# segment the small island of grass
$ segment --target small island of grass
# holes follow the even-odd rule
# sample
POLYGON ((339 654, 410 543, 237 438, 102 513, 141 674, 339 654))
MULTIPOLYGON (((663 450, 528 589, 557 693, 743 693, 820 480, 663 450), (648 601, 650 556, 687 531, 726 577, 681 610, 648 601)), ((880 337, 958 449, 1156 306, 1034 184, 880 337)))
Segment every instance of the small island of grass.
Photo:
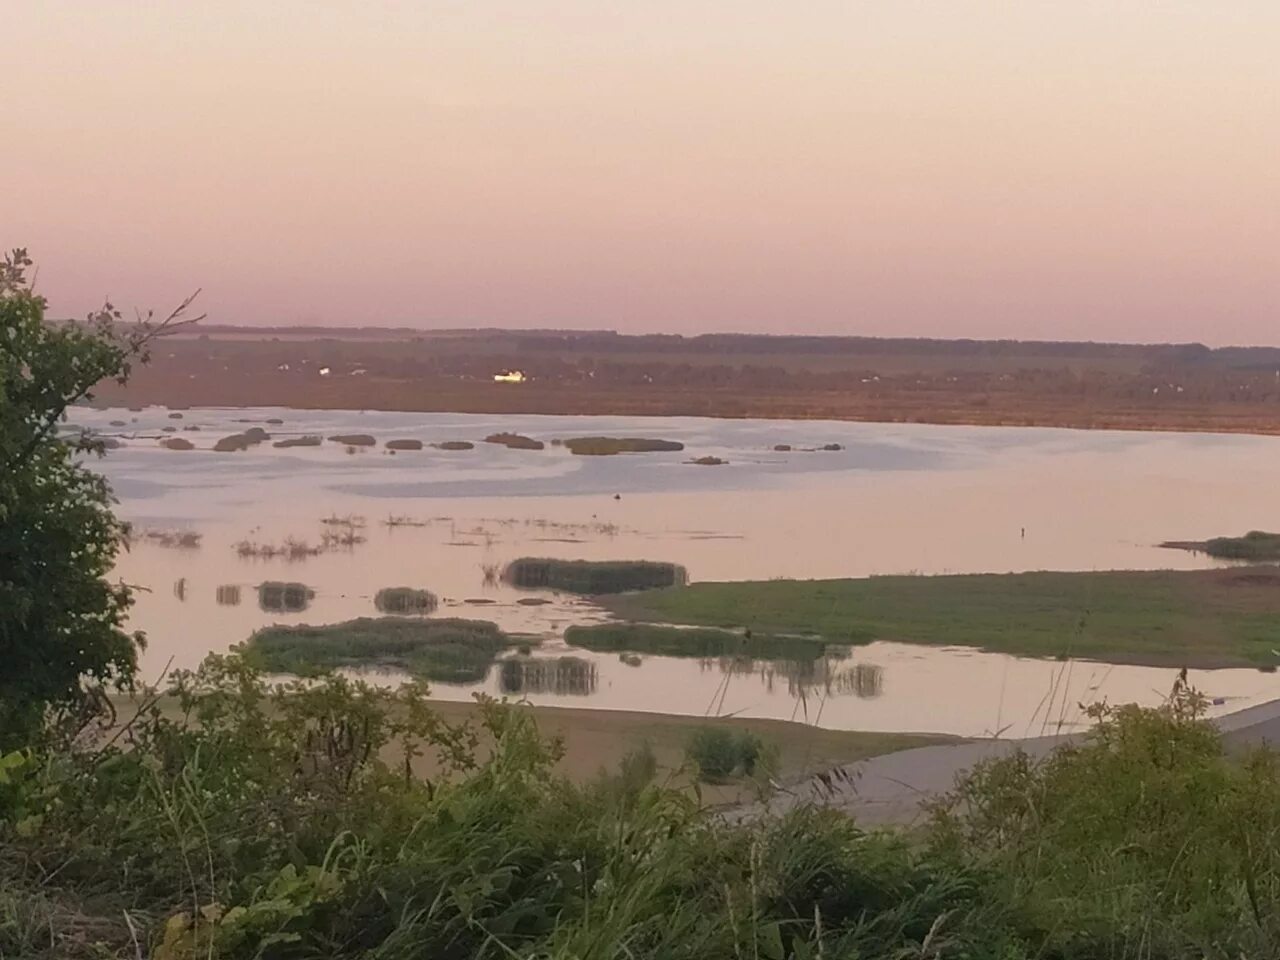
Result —
POLYGON ((683 567, 670 563, 647 561, 593 561, 544 558, 520 558, 509 564, 501 575, 504 581, 516 587, 527 589, 550 589, 588 595, 611 594, 632 591, 683 586, 687 581, 687 573, 683 567))
POLYGON ((328 439, 333 442, 352 447, 368 447, 376 445, 376 440, 373 436, 366 434, 341 434, 330 436, 328 439))
POLYGON ((1159 545, 1164 548, 1179 549, 1203 553, 1214 558, 1261 562, 1269 562, 1280 561, 1280 534, 1254 530, 1242 536, 1228 537, 1218 537, 1203 541, 1167 541, 1159 545))
POLYGON ((484 678, 498 653, 511 645, 511 639, 492 622, 452 618, 428 619, 384 618, 364 618, 323 626, 272 626, 256 631, 242 647, 252 661, 266 671, 311 676, 344 667, 359 667, 401 670, 419 678, 447 682, 478 682, 484 678))
POLYGON ((438 604, 437 597, 428 590, 405 587, 390 587, 379 590, 374 599, 375 606, 380 612, 390 614, 426 614, 435 610, 438 604))
POLYGON ((546 447, 543 442, 523 435, 507 432, 500 432, 484 437, 486 443, 502 445, 511 449, 532 450, 542 450, 546 447))
POLYGON ((273 443, 273 448, 316 447, 322 445, 322 437, 314 435, 305 435, 303 436, 283 439, 273 443))
POLYGON ((562 444, 575 455, 596 456, 604 456, 625 453, 660 452, 675 452, 684 450, 684 443, 659 439, 639 438, 624 438, 597 436, 566 439, 562 444))
POLYGON ((258 586, 259 608, 267 612, 301 612, 306 610, 314 596, 314 591, 304 584, 295 582, 266 581, 258 586))

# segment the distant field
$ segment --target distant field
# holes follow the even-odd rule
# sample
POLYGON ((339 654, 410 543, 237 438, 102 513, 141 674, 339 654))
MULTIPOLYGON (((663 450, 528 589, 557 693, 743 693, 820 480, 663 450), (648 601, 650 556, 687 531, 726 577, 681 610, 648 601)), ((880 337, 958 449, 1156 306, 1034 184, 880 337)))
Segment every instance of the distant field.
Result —
POLYGON ((901 576, 840 580, 697 583, 685 588, 624 595, 602 600, 614 614, 629 620, 749 629, 756 633, 813 633, 831 642, 858 644, 879 640, 936 645, 956 645, 1026 656, 1087 658, 1109 662, 1198 667, 1280 665, 1280 567, 1261 566, 1205 571, 1161 571, 942 576, 901 576))
POLYGON ((128 387, 102 383, 98 402, 123 405, 160 404, 463 412, 740 417, 1280 433, 1280 350, 1265 348, 1208 349, 1201 346, 749 336, 624 336, 603 332, 471 330, 273 329, 212 327, 168 339, 149 366, 138 369, 128 387), (528 377, 524 383, 495 383, 494 375, 517 368, 528 377))

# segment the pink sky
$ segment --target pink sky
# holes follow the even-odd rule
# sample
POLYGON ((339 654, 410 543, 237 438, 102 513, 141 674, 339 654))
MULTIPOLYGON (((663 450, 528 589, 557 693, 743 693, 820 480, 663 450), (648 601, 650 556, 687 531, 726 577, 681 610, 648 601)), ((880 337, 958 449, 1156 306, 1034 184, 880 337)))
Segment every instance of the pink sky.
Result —
POLYGON ((212 323, 606 327, 631 332, 769 331, 851 334, 1280 343, 1280 3, 1270 0, 936 2, 831 0, 441 0, 138 2, 43 0, 3 4, 5 96, 0 115, 6 186, 0 193, 0 246, 26 246, 41 264, 40 285, 57 314, 82 314, 108 294, 121 305, 166 308, 199 285, 212 323))

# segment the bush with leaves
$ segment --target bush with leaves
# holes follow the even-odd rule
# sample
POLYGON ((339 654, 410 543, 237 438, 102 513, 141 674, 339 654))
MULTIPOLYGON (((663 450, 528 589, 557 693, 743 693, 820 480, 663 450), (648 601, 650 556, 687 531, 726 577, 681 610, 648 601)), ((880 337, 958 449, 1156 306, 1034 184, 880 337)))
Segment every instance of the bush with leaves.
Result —
POLYGON ((76 714, 103 706, 104 698, 87 696, 83 683, 127 685, 134 677, 139 636, 124 629, 130 591, 106 580, 126 530, 110 511, 111 495, 105 480, 80 465, 78 454, 101 452, 100 443, 85 435, 63 443, 56 430, 70 404, 90 398, 93 386, 105 379, 126 380, 133 362, 145 361, 151 340, 180 324, 188 302, 158 324, 146 318, 123 329, 118 312, 109 304, 82 323, 52 323, 45 318, 46 301, 32 290, 26 275, 32 261, 19 249, 0 262, 0 664, 0 749, 20 743, 40 729, 46 709, 53 708, 76 714))

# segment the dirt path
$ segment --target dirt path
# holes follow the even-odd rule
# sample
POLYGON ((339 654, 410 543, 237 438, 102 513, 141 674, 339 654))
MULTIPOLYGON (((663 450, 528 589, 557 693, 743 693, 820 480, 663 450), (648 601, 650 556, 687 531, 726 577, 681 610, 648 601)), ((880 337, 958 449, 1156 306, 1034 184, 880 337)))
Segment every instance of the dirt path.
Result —
MULTIPOLYGON (((812 777, 775 794, 764 807, 758 804, 735 809, 733 816, 748 816, 766 809, 776 814, 806 803, 828 805, 845 811, 867 826, 908 825, 922 817, 922 806, 927 800, 951 789, 958 776, 983 760, 1007 755, 1019 748, 1038 758, 1072 738, 1065 735, 1018 740, 988 740, 913 748, 834 767, 823 779, 812 777)), ((1268 743, 1280 747, 1280 699, 1223 716, 1216 721, 1229 747, 1252 746, 1268 743)))

